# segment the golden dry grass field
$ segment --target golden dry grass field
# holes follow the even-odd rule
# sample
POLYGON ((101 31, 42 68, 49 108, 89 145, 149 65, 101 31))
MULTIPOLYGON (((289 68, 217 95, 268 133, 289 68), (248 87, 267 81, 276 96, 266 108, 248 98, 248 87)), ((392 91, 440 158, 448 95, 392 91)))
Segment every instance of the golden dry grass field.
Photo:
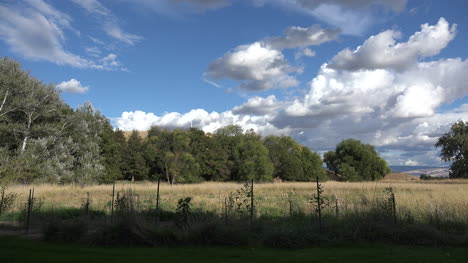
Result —
MULTIPOLYGON (((468 180, 447 180, 428 181, 398 181, 386 180, 375 182, 339 182, 331 181, 322 183, 324 190, 323 195, 331 200, 329 207, 325 209, 325 213, 335 213, 337 202, 340 213, 349 213, 365 211, 379 205, 379 201, 386 199, 385 189, 391 186, 395 194, 397 210, 401 216, 409 214, 416 219, 434 217, 468 223, 468 180)), ((79 208, 83 203, 89 191, 91 199, 91 208, 102 211, 109 212, 112 192, 112 185, 99 185, 82 187, 69 185, 64 186, 54 185, 19 185, 9 187, 6 192, 15 192, 19 194, 12 209, 18 211, 24 208, 30 188, 34 188, 36 197, 42 204, 42 209, 51 209, 69 207, 79 208)), ((274 216, 287 216, 290 211, 290 206, 292 202, 294 211, 306 214, 312 213, 314 207, 309 201, 316 192, 316 183, 277 182, 279 183, 256 183, 254 189, 256 212, 257 216, 265 215, 274 216)), ((171 186, 162 182, 160 189, 161 205, 163 209, 174 210, 179 199, 185 197, 192 197, 193 208, 222 214, 224 200, 231 193, 242 188, 243 184, 235 183, 208 182, 198 184, 176 185, 171 186)), ((135 194, 140 209, 154 208, 156 201, 156 192, 157 184, 148 182, 130 183, 116 183, 116 194, 131 191, 135 194)))

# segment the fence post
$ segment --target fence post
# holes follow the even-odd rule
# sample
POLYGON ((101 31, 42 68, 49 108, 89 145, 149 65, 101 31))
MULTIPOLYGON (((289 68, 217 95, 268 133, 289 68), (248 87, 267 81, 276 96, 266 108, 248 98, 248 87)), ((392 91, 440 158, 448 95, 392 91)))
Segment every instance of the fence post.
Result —
POLYGON ((224 210, 225 224, 228 225, 228 197, 225 197, 224 202, 224 210))
POLYGON ((319 218, 319 231, 321 234, 322 230, 321 213, 321 194, 319 181, 319 177, 317 175, 316 179, 317 189, 317 210, 319 218))
POLYGON ((114 207, 114 203, 115 197, 114 199, 115 193, 115 180, 113 183, 112 193, 111 208, 111 224, 113 221, 114 207))
POLYGON ((339 212, 338 199, 335 193, 335 207, 336 217, 340 216, 339 215, 339 212))
POLYGON ((88 191, 87 193, 87 197, 85 209, 86 217, 90 216, 89 215, 90 198, 90 194, 88 191))
POLYGON ((250 223, 254 222, 253 221, 254 213, 254 179, 251 179, 251 195, 250 193, 251 197, 250 214, 250 223))
POLYGON ((158 176, 157 188, 156 205, 156 221, 159 222, 160 220, 160 211, 159 207, 160 201, 160 182, 161 178, 158 176))
POLYGON ((1 215, 3 211, 4 201, 5 192, 5 188, 2 188, 2 193, 0 203, 0 215, 1 215))
POLYGON ((391 195, 392 205, 393 215, 395 225, 397 222, 397 217, 396 204, 395 195, 392 191, 391 195))
POLYGON ((293 207, 292 209, 292 200, 288 200, 289 206, 289 215, 291 218, 293 213, 292 212, 293 207))
POLYGON ((26 223, 26 233, 28 234, 29 232, 30 220, 32 205, 33 197, 33 193, 31 188, 29 191, 29 194, 27 206, 26 223))

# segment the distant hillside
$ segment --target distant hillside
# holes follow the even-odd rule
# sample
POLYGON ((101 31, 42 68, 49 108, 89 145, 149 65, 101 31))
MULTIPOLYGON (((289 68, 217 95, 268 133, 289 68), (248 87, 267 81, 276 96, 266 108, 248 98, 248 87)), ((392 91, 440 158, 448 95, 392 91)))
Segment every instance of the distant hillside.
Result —
POLYGON ((383 181, 412 181, 419 180, 419 177, 414 176, 404 173, 390 173, 383 178, 383 181))
POLYGON ((424 169, 435 169, 444 168, 446 167, 434 166, 389 166, 392 171, 392 172, 397 173, 403 173, 409 171, 424 169))
MULTIPOLYGON (((146 138, 146 137, 148 133, 147 131, 137 131, 139 134, 141 138, 146 138)), ((129 138, 133 131, 123 131, 124 134, 127 139, 129 138)))
POLYGON ((433 177, 449 177, 449 168, 435 168, 431 169, 418 169, 410 171, 404 172, 407 174, 409 174, 415 176, 420 176, 421 174, 425 174, 430 176, 433 177))
POLYGON ((394 173, 403 173, 418 177, 422 174, 426 174, 433 177, 448 177, 449 175, 449 168, 447 167, 442 167, 420 166, 390 166, 390 167, 394 173))

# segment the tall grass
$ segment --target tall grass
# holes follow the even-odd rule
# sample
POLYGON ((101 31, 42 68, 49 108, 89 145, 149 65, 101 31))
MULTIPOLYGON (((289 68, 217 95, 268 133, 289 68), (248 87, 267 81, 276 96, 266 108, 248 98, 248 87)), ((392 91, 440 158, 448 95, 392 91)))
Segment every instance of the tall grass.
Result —
MULTIPOLYGON (((468 224, 468 180, 442 180, 444 181, 416 182, 387 181, 373 182, 323 182, 324 191, 323 196, 338 200, 340 215, 365 212, 379 205, 379 201, 385 198, 385 189, 391 186, 396 198, 397 211, 400 217, 405 216, 410 216, 415 220, 428 220, 435 217, 468 224)), ((35 189, 35 197, 42 202, 42 209, 81 208, 89 192, 92 202, 89 209, 110 213, 112 185, 98 185, 82 187, 71 185, 44 185, 19 185, 8 188, 6 193, 13 192, 18 194, 11 211, 20 211, 24 209, 30 187, 35 189)), ((291 193, 294 197, 293 212, 303 214, 314 214, 314 206, 309 202, 316 192, 316 183, 283 183, 260 183, 255 185, 255 210, 256 216, 289 216, 291 207, 291 193)), ((161 208, 170 211, 175 211, 179 199, 186 197, 192 197, 193 208, 220 215, 224 213, 223 204, 227 195, 243 187, 241 183, 206 182, 198 184, 175 185, 161 184, 161 208)), ((157 184, 148 182, 136 183, 121 182, 116 184, 116 192, 131 191, 137 195, 139 202, 138 206, 141 210, 155 208, 156 202, 156 190, 157 184)), ((323 214, 336 214, 336 204, 334 203, 324 209, 323 214)))

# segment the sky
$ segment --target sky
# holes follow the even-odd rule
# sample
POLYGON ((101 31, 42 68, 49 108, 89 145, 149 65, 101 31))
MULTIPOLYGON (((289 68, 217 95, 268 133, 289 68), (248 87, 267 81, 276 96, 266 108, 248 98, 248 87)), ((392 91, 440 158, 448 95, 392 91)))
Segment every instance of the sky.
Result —
POLYGON ((453 123, 460 120, 468 121, 468 0, 437 1, 431 0, 163 0, 0 0, 0 54, 18 61, 35 77, 47 83, 55 83, 65 102, 75 108, 89 101, 107 117, 115 127, 124 130, 146 130, 153 125, 168 128, 182 128, 197 127, 209 133, 225 125, 236 124, 264 135, 288 135, 319 153, 334 149, 335 145, 346 138, 354 138, 375 146, 381 156, 391 165, 442 165, 435 144, 438 138, 449 130, 453 123))

